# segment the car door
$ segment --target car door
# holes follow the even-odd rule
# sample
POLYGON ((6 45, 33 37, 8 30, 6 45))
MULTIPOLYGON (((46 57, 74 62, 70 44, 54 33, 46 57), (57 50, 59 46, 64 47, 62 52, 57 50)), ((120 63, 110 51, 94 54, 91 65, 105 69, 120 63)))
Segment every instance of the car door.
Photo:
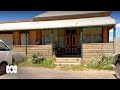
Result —
POLYGON ((12 59, 12 55, 9 48, 2 42, 0 42, 0 62, 5 61, 11 61, 12 59))

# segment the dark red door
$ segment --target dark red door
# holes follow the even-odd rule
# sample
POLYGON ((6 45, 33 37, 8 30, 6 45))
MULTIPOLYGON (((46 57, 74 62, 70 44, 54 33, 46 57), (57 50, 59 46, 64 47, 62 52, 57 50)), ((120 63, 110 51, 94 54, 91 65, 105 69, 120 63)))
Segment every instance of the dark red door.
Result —
POLYGON ((65 52, 66 50, 66 55, 75 55, 76 53, 76 35, 66 35, 66 48, 65 52))

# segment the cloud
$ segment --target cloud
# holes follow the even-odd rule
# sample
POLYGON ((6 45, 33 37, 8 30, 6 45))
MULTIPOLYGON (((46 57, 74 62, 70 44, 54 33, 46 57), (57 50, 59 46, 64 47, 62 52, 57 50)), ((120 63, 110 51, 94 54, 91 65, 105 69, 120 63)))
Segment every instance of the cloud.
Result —
POLYGON ((116 28, 120 28, 120 23, 118 23, 117 25, 116 23, 116 28))

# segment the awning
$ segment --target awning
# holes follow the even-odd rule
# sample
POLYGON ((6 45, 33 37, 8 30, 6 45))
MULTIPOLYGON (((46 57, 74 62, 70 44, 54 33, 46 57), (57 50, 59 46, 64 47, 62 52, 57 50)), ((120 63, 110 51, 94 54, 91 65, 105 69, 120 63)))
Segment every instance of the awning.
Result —
POLYGON ((82 27, 97 26, 101 26, 114 25, 116 24, 115 20, 113 18, 106 16, 108 17, 97 17, 89 18, 73 19, 61 20, 45 21, 30 22, 26 22, 12 23, 8 23, 0 24, 0 31, 9 31, 24 30, 30 30, 43 29, 47 29, 62 28, 77 27, 82 27))

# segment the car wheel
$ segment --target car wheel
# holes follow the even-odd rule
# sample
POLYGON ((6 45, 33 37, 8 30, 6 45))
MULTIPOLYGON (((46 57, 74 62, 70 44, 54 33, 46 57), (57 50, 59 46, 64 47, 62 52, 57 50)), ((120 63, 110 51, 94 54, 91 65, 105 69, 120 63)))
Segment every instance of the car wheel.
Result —
POLYGON ((1 63, 0 66, 0 75, 6 74, 6 68, 7 64, 5 63, 1 63))
POLYGON ((120 78, 120 63, 119 61, 116 65, 116 70, 115 68, 116 76, 119 80, 120 78))

